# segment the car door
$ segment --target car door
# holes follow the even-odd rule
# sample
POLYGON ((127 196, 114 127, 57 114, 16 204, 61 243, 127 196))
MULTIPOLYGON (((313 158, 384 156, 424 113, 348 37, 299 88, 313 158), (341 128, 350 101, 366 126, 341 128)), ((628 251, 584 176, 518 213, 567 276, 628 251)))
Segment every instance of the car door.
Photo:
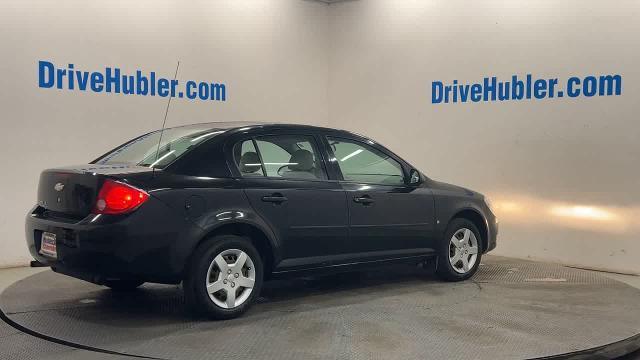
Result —
POLYGON ((406 180, 408 172, 400 161, 381 147, 372 142, 345 137, 328 136, 326 145, 331 153, 330 163, 336 166, 342 178, 341 185, 346 193, 350 216, 349 227, 349 252, 359 257, 380 258, 413 256, 434 253, 434 202, 430 189, 419 185, 409 185, 406 180))
POLYGON ((312 266, 330 265, 333 257, 344 251, 344 245, 348 238, 348 218, 346 201, 344 192, 337 181, 329 181, 323 156, 318 150, 316 137, 310 134, 287 133, 287 134, 255 136, 238 142, 234 151, 239 172, 244 190, 252 206, 260 216, 268 222, 278 237, 281 249, 282 259, 276 266, 276 271, 294 270, 312 266))

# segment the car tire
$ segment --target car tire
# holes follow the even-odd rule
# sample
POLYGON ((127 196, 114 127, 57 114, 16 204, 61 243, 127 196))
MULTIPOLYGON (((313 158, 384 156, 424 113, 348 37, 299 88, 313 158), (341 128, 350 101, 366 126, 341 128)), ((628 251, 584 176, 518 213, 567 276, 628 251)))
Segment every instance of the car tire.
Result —
POLYGON ((122 292, 127 291, 131 291, 136 289, 144 283, 144 281, 119 279, 112 280, 105 280, 103 285, 110 288, 114 291, 122 292))
POLYGON ((186 304, 190 310, 213 319, 229 319, 237 317, 246 312, 258 297, 262 286, 263 278, 263 264, 259 253, 248 238, 234 235, 220 235, 207 240, 196 249, 189 265, 183 286, 186 304))
POLYGON ((474 275, 479 267, 482 255, 482 239, 476 226, 471 221, 461 218, 456 218, 449 223, 439 247, 436 263, 436 275, 441 279, 447 281, 462 281, 468 279, 474 275))

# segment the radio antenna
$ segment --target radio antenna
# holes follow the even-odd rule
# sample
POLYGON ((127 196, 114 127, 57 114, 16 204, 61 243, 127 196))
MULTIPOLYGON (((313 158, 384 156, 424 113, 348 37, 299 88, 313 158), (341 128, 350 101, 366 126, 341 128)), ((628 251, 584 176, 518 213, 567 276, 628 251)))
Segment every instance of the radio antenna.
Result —
MULTIPOLYGON (((158 161, 159 151, 165 127, 169 109, 170 108, 171 100, 173 96, 169 96, 169 97, 165 111, 164 118, 161 130, 157 147, 155 159, 154 163, 158 161)), ((178 60, 173 80, 175 81, 177 78, 178 68, 179 70, 180 61, 178 60)), ((155 175, 155 167, 156 166, 152 167, 152 176, 155 175)))

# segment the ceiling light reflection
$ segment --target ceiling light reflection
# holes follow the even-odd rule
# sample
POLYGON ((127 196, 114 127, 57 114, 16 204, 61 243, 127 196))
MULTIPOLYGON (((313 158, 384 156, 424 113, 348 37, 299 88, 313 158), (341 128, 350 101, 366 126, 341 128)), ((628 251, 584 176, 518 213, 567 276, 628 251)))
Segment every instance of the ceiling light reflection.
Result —
POLYGON ((561 201, 530 196, 531 195, 489 193, 493 200, 496 215, 504 226, 511 227, 530 226, 534 229, 542 229, 550 226, 555 227, 568 228, 592 232, 618 234, 631 233, 640 229, 640 205, 630 206, 624 206, 613 204, 608 205, 561 201))
POLYGON ((590 206, 555 206, 550 209, 550 214, 561 217, 567 217, 579 219, 602 221, 607 221, 616 219, 617 217, 615 214, 600 207, 590 206))
POLYGON ((155 165, 159 163, 166 158, 175 152, 175 150, 171 150, 171 151, 167 153, 148 166, 149 168, 153 168, 155 165))
POLYGON ((353 152, 347 155, 340 160, 342 162, 343 162, 359 154, 364 151, 362 149, 358 149, 353 152))
POLYGON ((504 212, 517 212, 522 210, 522 207, 520 203, 512 201, 497 201, 499 202, 495 202, 496 213, 497 212, 499 213, 504 212))
POLYGON ((199 136, 191 140, 191 142, 198 142, 198 141, 210 136, 222 133, 225 131, 215 131, 213 132, 207 133, 199 136))

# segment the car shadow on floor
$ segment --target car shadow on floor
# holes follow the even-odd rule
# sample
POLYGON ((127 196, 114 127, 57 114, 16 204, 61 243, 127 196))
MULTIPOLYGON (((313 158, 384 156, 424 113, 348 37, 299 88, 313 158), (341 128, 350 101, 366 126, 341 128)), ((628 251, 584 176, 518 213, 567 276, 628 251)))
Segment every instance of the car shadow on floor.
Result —
MULTIPOLYGON (((442 290, 442 286, 434 286, 441 284, 435 277, 432 271, 413 265, 391 265, 367 271, 348 272, 316 276, 266 281, 257 302, 244 317, 252 317, 274 312, 293 312, 344 305, 354 305, 374 298, 380 299, 424 291, 428 289, 436 293, 442 290)), ((207 319, 191 312, 185 305, 181 286, 147 284, 136 290, 128 292, 116 292, 90 284, 78 282, 77 286, 71 287, 71 292, 63 300, 48 304, 46 309, 57 312, 59 316, 71 317, 79 320, 126 327, 147 326, 151 323, 162 324, 197 321, 207 319)), ((61 276, 56 273, 48 276, 61 276)), ((68 279, 75 282, 79 280, 68 279)))

